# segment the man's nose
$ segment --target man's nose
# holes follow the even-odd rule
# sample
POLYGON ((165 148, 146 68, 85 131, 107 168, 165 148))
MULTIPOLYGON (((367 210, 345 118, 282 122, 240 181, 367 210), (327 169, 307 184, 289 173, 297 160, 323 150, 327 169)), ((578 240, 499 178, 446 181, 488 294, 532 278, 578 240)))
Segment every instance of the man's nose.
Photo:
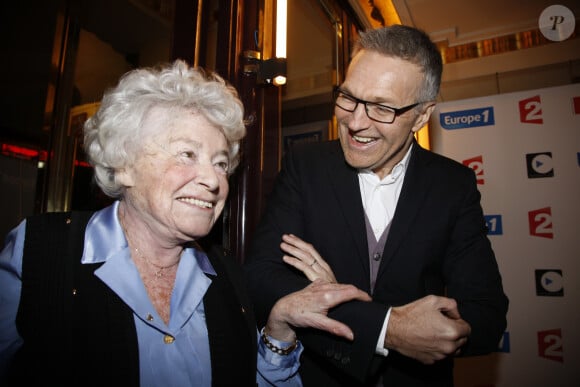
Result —
POLYGON ((348 121, 350 128, 355 130, 358 129, 366 128, 371 124, 369 123, 370 119, 367 113, 365 104, 359 102, 356 107, 354 111, 350 113, 350 117, 348 121))

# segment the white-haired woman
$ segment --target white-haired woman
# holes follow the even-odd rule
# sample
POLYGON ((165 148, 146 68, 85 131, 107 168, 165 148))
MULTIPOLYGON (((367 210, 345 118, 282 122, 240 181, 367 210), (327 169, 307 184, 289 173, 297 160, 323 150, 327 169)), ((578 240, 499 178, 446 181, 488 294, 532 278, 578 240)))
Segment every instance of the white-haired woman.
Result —
POLYGON ((180 60, 164 67, 132 70, 122 77, 118 85, 105 93, 99 111, 85 123, 84 148, 95 171, 96 184, 116 202, 100 211, 44 214, 27 218, 9 234, 0 257, 0 371, 4 385, 118 385, 122 386, 301 385, 298 369, 301 346, 294 333, 294 327, 314 326, 352 340, 351 329, 325 316, 330 307, 352 299, 369 300, 368 295, 353 287, 317 281, 305 289, 281 299, 271 313, 268 323, 258 332, 237 264, 217 251, 204 252, 195 241, 209 233, 223 209, 228 192, 228 177, 237 164, 239 144, 244 135, 243 109, 234 89, 218 76, 192 68, 180 60))

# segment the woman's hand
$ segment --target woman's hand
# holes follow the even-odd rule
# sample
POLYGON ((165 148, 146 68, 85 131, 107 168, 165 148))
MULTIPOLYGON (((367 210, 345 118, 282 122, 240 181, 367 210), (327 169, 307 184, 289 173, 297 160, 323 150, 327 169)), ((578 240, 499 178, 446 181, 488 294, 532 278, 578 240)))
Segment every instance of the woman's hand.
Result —
POLYGON ((326 331, 335 335, 343 337, 352 341, 354 337, 352 330, 345 324, 327 317, 328 311, 339 304, 352 300, 371 301, 371 297, 365 292, 352 285, 329 283, 319 278, 301 290, 290 294, 280 299, 272 309, 266 327, 268 335, 278 340, 289 342, 295 340, 294 328, 310 327, 326 331))
POLYGON ((330 283, 336 283, 337 281, 332 270, 312 245, 304 241, 298 237, 292 234, 284 234, 282 237, 282 242, 280 246, 283 251, 288 254, 283 256, 283 260, 288 264, 303 272, 309 280, 314 281, 317 279, 322 279, 330 283))

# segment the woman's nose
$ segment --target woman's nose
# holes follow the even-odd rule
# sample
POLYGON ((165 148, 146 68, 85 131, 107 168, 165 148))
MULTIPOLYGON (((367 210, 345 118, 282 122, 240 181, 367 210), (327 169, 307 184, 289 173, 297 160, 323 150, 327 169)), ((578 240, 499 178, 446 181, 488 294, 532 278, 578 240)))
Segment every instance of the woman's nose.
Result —
POLYGON ((216 190, 219 186, 219 177, 214 165, 211 163, 205 163, 201 164, 198 164, 196 180, 199 184, 206 186, 208 190, 212 191, 216 190))

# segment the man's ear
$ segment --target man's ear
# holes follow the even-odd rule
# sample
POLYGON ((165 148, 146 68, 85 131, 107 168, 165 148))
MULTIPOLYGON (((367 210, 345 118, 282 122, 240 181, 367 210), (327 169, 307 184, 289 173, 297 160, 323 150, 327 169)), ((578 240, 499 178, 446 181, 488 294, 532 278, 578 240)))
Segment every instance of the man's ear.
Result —
POLYGON ((131 168, 120 168, 115 171, 115 178, 116 182, 127 188, 130 187, 134 186, 134 176, 133 172, 131 168))
POLYGON ((435 102, 425 102, 422 111, 417 117, 415 121, 415 123, 412 129, 413 133, 417 132, 426 125, 429 121, 429 119, 435 107, 435 102))

